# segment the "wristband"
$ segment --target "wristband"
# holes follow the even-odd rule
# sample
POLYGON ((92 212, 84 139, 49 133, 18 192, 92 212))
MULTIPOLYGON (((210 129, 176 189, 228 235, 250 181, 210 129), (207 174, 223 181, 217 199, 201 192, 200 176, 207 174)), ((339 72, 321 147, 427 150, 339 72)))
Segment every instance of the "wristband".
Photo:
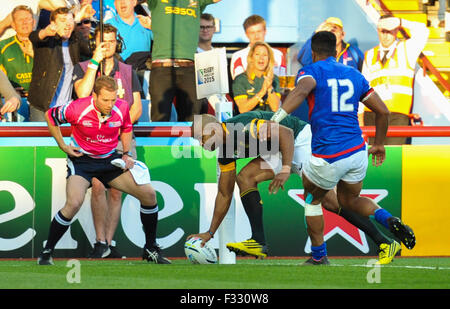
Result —
POLYGON ((92 64, 94 63, 89 63, 87 67, 96 71, 98 69, 98 65, 92 64))
POLYGON ((280 107, 275 113, 272 117, 271 120, 278 123, 282 121, 288 115, 286 111, 280 107))
POLYGON ((98 62, 92 58, 90 61, 92 63, 98 66, 99 64, 99 62, 98 62))
POLYGON ((123 152, 122 155, 128 155, 126 156, 132 157, 131 153, 129 152, 131 151, 125 151, 127 152, 123 152))
POLYGON ((208 232, 212 239, 214 237, 214 233, 212 233, 209 229, 208 232))

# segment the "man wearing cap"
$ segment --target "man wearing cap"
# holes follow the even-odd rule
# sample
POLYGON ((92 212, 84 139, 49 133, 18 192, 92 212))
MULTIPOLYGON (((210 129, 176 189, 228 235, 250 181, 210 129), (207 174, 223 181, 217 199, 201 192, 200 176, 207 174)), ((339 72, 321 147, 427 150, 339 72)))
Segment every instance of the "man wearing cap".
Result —
MULTIPOLYGON (((377 28, 380 44, 369 50, 365 54, 362 72, 371 85, 380 96, 387 106, 391 113, 389 122, 389 126, 405 126, 409 124, 409 114, 411 113, 413 105, 413 87, 416 62, 428 39, 429 31, 425 24, 398 18, 391 15, 385 15, 380 17, 377 28), (411 34, 411 38, 406 40, 401 40, 397 39, 397 35, 401 27, 408 29, 411 34)), ((364 108, 363 125, 375 125, 375 114, 364 108)), ((400 137, 398 138, 387 138, 386 144, 405 144, 406 138, 400 137)))
MULTIPOLYGON (((328 31, 333 33, 336 37, 336 60, 341 63, 351 66, 361 71, 364 58, 363 52, 358 48, 344 41, 345 34, 342 20, 336 17, 329 17, 317 28, 316 32, 321 31, 328 31)), ((311 44, 311 39, 308 39, 303 46, 299 52, 297 58, 299 63, 303 66, 305 66, 313 63, 312 59, 311 44)))

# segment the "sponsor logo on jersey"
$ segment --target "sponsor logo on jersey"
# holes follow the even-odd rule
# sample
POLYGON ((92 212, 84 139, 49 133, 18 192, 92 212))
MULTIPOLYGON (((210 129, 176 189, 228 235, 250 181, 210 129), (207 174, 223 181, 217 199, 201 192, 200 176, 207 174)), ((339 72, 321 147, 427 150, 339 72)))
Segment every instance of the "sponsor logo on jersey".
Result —
POLYGON ((84 120, 83 122, 82 120, 82 125, 85 127, 93 127, 93 125, 91 121, 89 120, 84 120))
POLYGON ((165 6, 165 14, 169 15, 172 14, 186 16, 191 16, 197 19, 196 10, 189 8, 184 8, 167 6, 166 8, 165 6))

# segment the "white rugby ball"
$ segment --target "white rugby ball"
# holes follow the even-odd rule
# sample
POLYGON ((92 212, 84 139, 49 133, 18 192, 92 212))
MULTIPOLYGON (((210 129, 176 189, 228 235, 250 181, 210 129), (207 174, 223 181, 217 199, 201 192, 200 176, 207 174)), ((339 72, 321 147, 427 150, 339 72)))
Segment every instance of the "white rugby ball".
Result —
POLYGON ((193 237, 186 241, 184 247, 185 254, 192 264, 216 264, 218 261, 216 252, 214 248, 210 246, 208 242, 205 243, 204 247, 199 246, 201 245, 202 239, 198 237, 193 237))

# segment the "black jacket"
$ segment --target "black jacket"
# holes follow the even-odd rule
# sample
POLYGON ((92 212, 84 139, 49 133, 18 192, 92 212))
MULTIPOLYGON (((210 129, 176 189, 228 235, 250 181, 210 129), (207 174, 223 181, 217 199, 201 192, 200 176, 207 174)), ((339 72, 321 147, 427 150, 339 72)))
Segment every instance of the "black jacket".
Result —
MULTIPOLYGON (((29 90, 28 100, 31 105, 37 109, 44 111, 48 110, 51 102, 56 92, 62 74, 63 66, 62 40, 58 35, 51 37, 46 37, 43 41, 39 37, 39 29, 30 34, 30 41, 32 42, 34 51, 34 63, 32 73, 32 79, 29 90)), ((69 40, 69 51, 73 65, 77 64, 80 60, 80 54, 91 56, 88 42, 83 39, 78 33, 73 32, 69 40)))

